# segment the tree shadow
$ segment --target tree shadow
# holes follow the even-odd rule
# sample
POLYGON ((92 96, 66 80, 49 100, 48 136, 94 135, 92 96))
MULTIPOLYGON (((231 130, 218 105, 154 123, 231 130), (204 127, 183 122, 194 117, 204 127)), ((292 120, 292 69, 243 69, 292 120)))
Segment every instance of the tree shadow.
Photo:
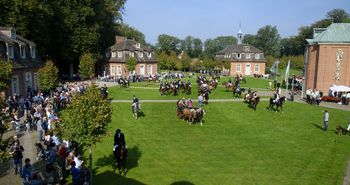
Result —
POLYGON ((193 183, 186 181, 177 181, 170 184, 171 185, 195 185, 193 183))
POLYGON ((317 128, 322 129, 320 130, 324 130, 324 128, 314 123, 311 124, 317 128))
POLYGON ((145 185, 145 183, 140 182, 136 180, 119 175, 117 173, 110 171, 105 171, 105 172, 98 174, 93 177, 94 184, 113 185, 145 185))
POLYGON ((0 178, 1 178, 9 174, 11 170, 11 167, 13 167, 12 164, 12 160, 8 160, 8 161, 1 162, 0 165, 0 178))
MULTIPOLYGON (((128 148, 128 155, 126 163, 126 167, 128 171, 133 168, 138 167, 138 162, 141 156, 141 152, 138 147, 139 146, 135 146, 131 148, 128 148)), ((101 157, 102 158, 98 158, 96 163, 96 167, 101 167, 108 166, 112 167, 116 172, 117 165, 116 167, 116 162, 114 158, 113 152, 112 149, 110 155, 101 157)))

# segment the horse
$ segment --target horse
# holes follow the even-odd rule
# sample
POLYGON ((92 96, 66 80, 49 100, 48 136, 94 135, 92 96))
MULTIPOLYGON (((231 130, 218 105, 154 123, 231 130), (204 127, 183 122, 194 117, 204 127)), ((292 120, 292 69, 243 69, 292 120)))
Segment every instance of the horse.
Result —
POLYGON ((140 103, 138 102, 134 103, 132 105, 132 113, 134 118, 138 119, 138 115, 141 109, 140 107, 141 107, 140 103))
POLYGON ((223 87, 227 90, 225 91, 229 91, 232 87, 233 89, 233 85, 232 84, 227 82, 224 82, 222 83, 223 87))
POLYGON ((123 171, 125 177, 127 172, 126 166, 127 152, 126 146, 122 144, 119 144, 114 146, 113 151, 114 157, 116 161, 116 167, 117 165, 119 175, 123 174, 122 173, 123 171))
POLYGON ((283 104, 285 101, 286 97, 282 96, 284 97, 281 97, 277 102, 273 101, 276 99, 273 97, 270 98, 270 102, 269 107, 267 107, 270 111, 274 106, 275 104, 276 106, 276 113, 279 107, 281 108, 281 113, 283 113, 283 107, 282 109, 283 104))
POLYGON ((250 106, 252 106, 256 112, 256 108, 260 100, 260 97, 255 97, 257 98, 253 98, 250 102, 250 106))
POLYGON ((120 86, 121 87, 125 87, 125 88, 130 86, 129 81, 125 79, 121 78, 119 79, 117 80, 119 81, 117 81, 120 86))
POLYGON ((198 109, 192 108, 194 109, 185 108, 182 113, 184 120, 188 122, 189 124, 190 125, 196 122, 199 122, 202 127, 203 120, 204 114, 205 116, 205 110, 202 108, 196 108, 198 109))
POLYGON ((241 98, 243 92, 244 93, 245 92, 245 88, 235 88, 233 91, 233 96, 236 98, 241 98))

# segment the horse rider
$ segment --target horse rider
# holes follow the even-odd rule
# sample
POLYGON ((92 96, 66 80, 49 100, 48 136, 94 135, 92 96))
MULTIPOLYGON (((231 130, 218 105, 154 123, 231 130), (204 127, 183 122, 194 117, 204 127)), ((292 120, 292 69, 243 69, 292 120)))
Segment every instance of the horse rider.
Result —
POLYGON ((257 97, 257 93, 258 92, 254 91, 252 96, 251 101, 255 101, 255 100, 257 97))
POLYGON ((124 145, 126 147, 125 137, 124 135, 119 128, 118 128, 115 133, 114 138, 114 146, 119 145, 124 145))
POLYGON ((140 103, 138 98, 137 97, 136 98, 134 94, 133 96, 132 107, 137 106, 139 106, 136 108, 140 109, 140 103))
POLYGON ((276 95, 275 93, 276 97, 274 101, 274 103, 277 103, 279 101, 281 93, 281 89, 279 86, 276 91, 276 95))
POLYGON ((190 109, 193 109, 193 103, 191 99, 189 98, 186 102, 186 107, 190 109))
POLYGON ((178 110, 183 111, 183 110, 186 106, 185 98, 181 99, 179 99, 177 103, 178 110))
POLYGON ((191 83, 189 79, 187 83, 189 87, 191 87, 191 83))
POLYGON ((232 82, 231 77, 228 82, 228 85, 231 86, 232 86, 232 82))

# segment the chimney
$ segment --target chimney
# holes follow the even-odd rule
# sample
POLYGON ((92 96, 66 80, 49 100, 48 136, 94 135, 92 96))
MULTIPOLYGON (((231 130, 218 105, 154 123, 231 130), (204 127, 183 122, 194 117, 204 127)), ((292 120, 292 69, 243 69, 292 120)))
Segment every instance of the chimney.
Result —
POLYGON ((116 40, 116 44, 123 43, 125 41, 125 37, 120 36, 116 36, 115 38, 116 40))

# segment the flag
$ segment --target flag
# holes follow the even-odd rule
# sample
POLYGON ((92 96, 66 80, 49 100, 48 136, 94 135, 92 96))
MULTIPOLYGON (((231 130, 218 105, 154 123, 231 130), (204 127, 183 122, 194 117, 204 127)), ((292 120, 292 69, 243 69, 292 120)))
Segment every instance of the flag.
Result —
POLYGON ((285 77, 285 81, 288 82, 289 74, 290 64, 290 60, 289 60, 287 65, 285 77))
POLYGON ((278 65, 280 63, 279 60, 276 60, 273 64, 270 69, 271 73, 273 74, 277 73, 276 69, 276 65, 278 65))

